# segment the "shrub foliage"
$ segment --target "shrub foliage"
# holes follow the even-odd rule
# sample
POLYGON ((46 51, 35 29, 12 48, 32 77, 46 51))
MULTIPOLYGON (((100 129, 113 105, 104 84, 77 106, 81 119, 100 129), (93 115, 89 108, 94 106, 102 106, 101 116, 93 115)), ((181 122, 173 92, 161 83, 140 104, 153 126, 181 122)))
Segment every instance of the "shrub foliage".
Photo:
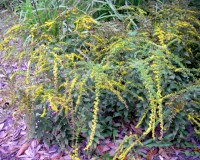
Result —
POLYGON ((185 129, 189 122, 194 125, 195 133, 200 133, 200 119, 199 115, 200 99, 200 54, 200 38, 198 13, 180 5, 184 2, 170 3, 136 1, 133 5, 125 1, 118 3, 106 0, 92 3, 78 3, 68 2, 68 6, 63 6, 63 1, 53 1, 49 6, 45 5, 46 1, 32 4, 28 0, 22 7, 22 12, 23 21, 9 29, 4 40, 0 44, 0 49, 21 61, 27 60, 27 71, 12 76, 13 80, 19 74, 23 74, 25 78, 24 86, 19 86, 17 97, 20 102, 19 112, 24 111, 27 115, 32 135, 43 139, 48 143, 58 143, 64 148, 68 145, 73 146, 72 158, 78 158, 80 152, 79 147, 87 138, 87 144, 82 146, 86 151, 98 144, 100 139, 111 136, 115 137, 120 127, 127 122, 143 129, 142 134, 131 134, 125 137, 123 141, 116 151, 114 158, 124 159, 128 153, 137 145, 141 145, 145 138, 150 136, 155 140, 159 140, 172 133, 172 139, 182 137, 188 134, 185 129), (9 44, 10 40, 17 40, 18 36, 24 38, 24 48, 17 50, 9 44), (124 144, 129 140, 134 140, 129 146, 124 144), (142 6, 143 2, 148 6, 142 6))

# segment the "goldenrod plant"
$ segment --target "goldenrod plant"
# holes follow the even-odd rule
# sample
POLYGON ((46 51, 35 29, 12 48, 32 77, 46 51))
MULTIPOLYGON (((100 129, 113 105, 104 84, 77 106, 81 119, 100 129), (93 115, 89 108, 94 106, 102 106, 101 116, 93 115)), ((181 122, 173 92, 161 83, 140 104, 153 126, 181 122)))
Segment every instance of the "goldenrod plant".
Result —
POLYGON ((200 93, 200 59, 199 55, 200 47, 200 20, 195 16, 199 13, 187 8, 181 8, 181 2, 179 5, 161 2, 147 3, 149 8, 142 6, 142 1, 137 1, 137 6, 128 2, 116 4, 111 1, 92 1, 94 6, 99 6, 99 8, 91 8, 85 4, 79 7, 81 1, 77 1, 76 7, 66 6, 59 4, 63 1, 57 1, 56 7, 40 9, 40 5, 45 6, 46 1, 31 5, 27 2, 26 6, 35 12, 31 15, 31 11, 24 15, 24 20, 9 29, 4 39, 0 43, 0 49, 14 57, 27 60, 27 70, 24 74, 26 79, 24 85, 18 88, 22 93, 18 100, 22 103, 20 109, 26 111, 31 118, 33 135, 39 138, 43 138, 47 143, 58 143, 62 148, 69 144, 74 150, 71 154, 72 159, 78 159, 80 151, 79 144, 87 138, 87 143, 82 150, 87 154, 99 141, 107 136, 116 137, 116 130, 125 122, 130 122, 133 118, 137 120, 136 128, 140 127, 144 130, 141 135, 133 134, 126 136, 118 148, 113 159, 124 159, 134 147, 142 145, 143 141, 150 135, 156 141, 160 141, 171 132, 176 136, 185 128, 174 131, 174 125, 178 127, 186 127, 189 121, 194 125, 196 134, 200 129, 199 121, 200 93), (20 36, 24 39, 24 49, 17 50, 8 42, 20 36), (183 125, 177 126, 174 121, 177 117, 185 119, 180 121, 183 125), (117 117, 123 121, 114 126, 117 117), (132 140, 132 145, 124 145, 128 140, 132 140), (48 17, 43 17, 48 12, 48 17), (104 15, 104 8, 107 8, 104 15), (54 12, 50 12, 52 8, 54 12))

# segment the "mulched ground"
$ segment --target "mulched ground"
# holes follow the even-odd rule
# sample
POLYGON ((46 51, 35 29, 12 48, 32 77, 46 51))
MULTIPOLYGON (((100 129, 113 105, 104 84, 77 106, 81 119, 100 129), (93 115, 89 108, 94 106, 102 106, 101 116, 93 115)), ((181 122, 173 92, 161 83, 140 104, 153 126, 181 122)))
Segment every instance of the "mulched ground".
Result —
POLYGON ((72 159, 68 156, 64 154, 59 154, 58 151, 59 147, 55 145, 54 145, 50 147, 46 145, 43 143, 38 144, 40 143, 35 139, 30 140, 32 141, 27 141, 26 134, 26 127, 24 122, 23 119, 19 120, 16 122, 11 115, 7 114, 4 118, 0 123, 0 160, 68 160, 72 159))

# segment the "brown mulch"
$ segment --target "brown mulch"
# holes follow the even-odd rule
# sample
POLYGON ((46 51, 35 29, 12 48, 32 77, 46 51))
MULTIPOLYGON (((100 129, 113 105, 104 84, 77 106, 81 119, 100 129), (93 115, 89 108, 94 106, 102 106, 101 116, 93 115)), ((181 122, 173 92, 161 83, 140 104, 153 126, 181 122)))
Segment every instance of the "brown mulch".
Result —
MULTIPOLYGON (((12 116, 8 114, 9 115, 5 116, 3 120, 1 120, 0 125, 0 160, 71 160, 71 158, 65 154, 61 152, 60 154, 59 151, 59 147, 55 145, 50 146, 50 147, 44 143, 40 143, 35 139, 30 140, 28 141, 26 137, 26 133, 27 133, 25 124, 23 119, 21 119, 16 122, 12 116)), ((0 113, 2 113, 2 110, 0 110, 0 113)))

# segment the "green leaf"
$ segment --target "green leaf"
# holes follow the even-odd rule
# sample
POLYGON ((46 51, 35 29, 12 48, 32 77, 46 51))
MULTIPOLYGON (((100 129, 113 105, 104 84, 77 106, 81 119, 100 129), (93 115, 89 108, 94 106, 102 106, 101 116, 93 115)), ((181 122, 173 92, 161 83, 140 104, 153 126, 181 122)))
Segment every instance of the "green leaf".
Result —
POLYGON ((174 134, 172 133, 167 135, 162 139, 164 140, 168 140, 173 137, 174 137, 174 134))
POLYGON ((134 36, 138 33, 135 31, 130 31, 129 30, 128 35, 133 36, 134 36))
POLYGON ((147 140, 141 143, 143 143, 143 145, 145 145, 149 144, 153 142, 153 139, 149 139, 147 140))
POLYGON ((184 152, 186 156, 191 156, 191 152, 187 151, 184 152))

